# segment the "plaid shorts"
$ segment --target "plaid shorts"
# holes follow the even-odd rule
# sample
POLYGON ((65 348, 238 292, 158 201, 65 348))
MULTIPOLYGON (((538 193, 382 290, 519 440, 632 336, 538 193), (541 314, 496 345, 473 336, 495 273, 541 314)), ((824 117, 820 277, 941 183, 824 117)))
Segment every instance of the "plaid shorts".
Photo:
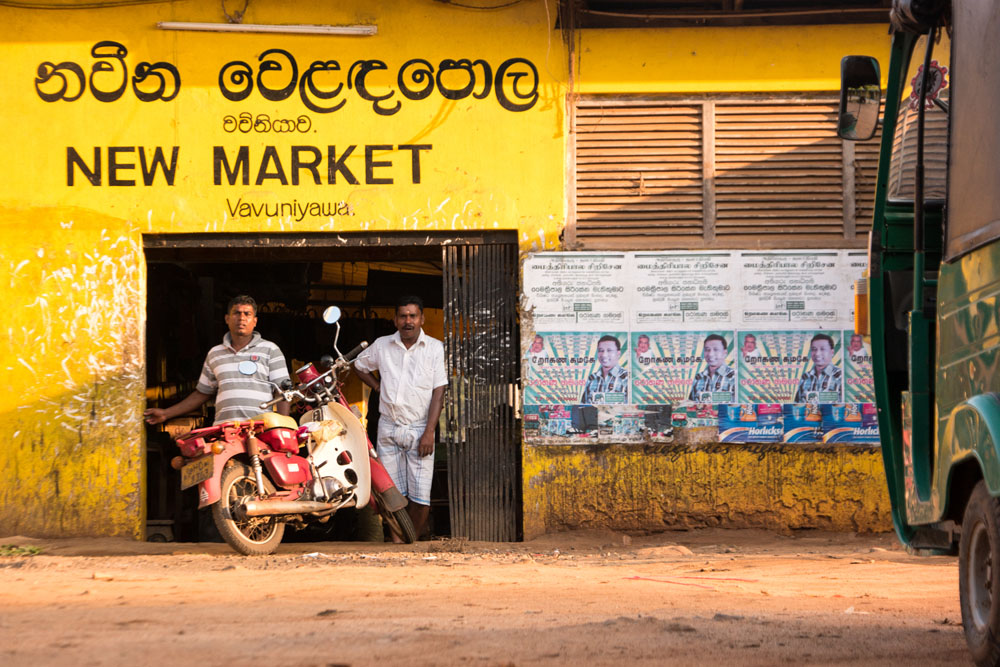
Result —
POLYGON ((399 491, 412 502, 423 505, 430 505, 430 497, 434 466, 435 455, 420 456, 418 452, 419 441, 425 429, 426 424, 415 424, 398 426, 384 418, 379 421, 377 440, 377 453, 399 491))

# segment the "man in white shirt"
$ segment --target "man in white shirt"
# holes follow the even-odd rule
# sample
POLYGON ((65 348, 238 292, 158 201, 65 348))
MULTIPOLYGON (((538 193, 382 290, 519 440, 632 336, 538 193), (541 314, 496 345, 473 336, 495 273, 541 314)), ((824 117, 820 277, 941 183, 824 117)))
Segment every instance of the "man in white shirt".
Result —
POLYGON ((418 536, 422 534, 429 514, 430 492, 434 466, 435 429, 442 409, 444 389, 447 383, 442 342, 425 334, 421 328, 424 323, 423 302, 419 297, 410 296, 399 299, 394 320, 397 333, 381 337, 359 355, 354 365, 355 372, 369 386, 380 393, 380 416, 377 440, 378 454, 400 492, 409 499, 408 510, 418 536), (378 379, 372 374, 378 370, 378 379))

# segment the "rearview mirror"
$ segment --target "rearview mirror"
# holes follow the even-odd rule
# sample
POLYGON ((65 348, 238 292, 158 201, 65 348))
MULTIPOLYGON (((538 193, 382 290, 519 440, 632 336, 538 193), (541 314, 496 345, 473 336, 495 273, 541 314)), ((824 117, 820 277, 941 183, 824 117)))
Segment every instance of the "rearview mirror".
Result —
POLYGON ((841 62, 841 91, 838 122, 838 136, 845 140, 864 141, 872 137, 878 127, 881 97, 879 64, 876 59, 866 56, 845 56, 841 62))
POLYGON ((336 323, 340 319, 341 315, 341 310, 336 306, 330 306, 324 310, 323 315, 323 319, 326 323, 331 324, 336 323))

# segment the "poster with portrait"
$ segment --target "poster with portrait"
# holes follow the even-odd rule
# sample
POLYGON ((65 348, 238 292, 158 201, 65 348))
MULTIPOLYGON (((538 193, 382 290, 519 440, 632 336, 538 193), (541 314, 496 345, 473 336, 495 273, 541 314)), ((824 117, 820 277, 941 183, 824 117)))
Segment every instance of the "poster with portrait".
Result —
POLYGON ((847 342, 844 352, 844 402, 849 403, 875 403, 874 379, 871 353, 869 345, 860 334, 856 334, 851 330, 844 330, 842 339, 847 342))
POLYGON ((735 401, 736 376, 733 343, 734 332, 730 330, 708 331, 632 332, 633 366, 632 398, 634 403, 651 405, 664 404, 678 405, 686 401, 702 403, 729 403, 735 401))
POLYGON ((854 277, 849 274, 841 251, 752 252, 740 252, 740 284, 741 290, 739 320, 745 327, 778 328, 822 327, 841 328, 851 325, 853 302, 851 287, 854 277))
POLYGON ((815 405, 841 402, 843 394, 843 369, 841 337, 841 330, 775 331, 757 329, 736 332, 741 344, 739 358, 738 403, 806 403, 815 405))
POLYGON ((535 332, 527 352, 524 385, 524 403, 535 405, 587 404, 592 405, 628 403, 630 382, 627 346, 627 333, 622 330, 603 333, 583 332, 535 332))
POLYGON ((839 412, 831 408, 824 423, 823 406, 845 405, 844 425, 837 426, 837 434, 850 427, 858 437, 851 442, 877 442, 877 426, 857 425, 851 420, 874 402, 871 352, 864 340, 853 336, 854 281, 862 277, 868 261, 861 250, 550 252, 529 254, 523 263, 523 316, 533 332, 524 339, 523 372, 524 436, 543 445, 576 442, 666 442, 685 430, 717 427, 723 414, 733 441, 802 443, 818 442, 839 412))
POLYGON ((679 252, 635 253, 628 256, 633 280, 630 285, 632 309, 631 325, 634 330, 697 330, 715 326, 731 326, 734 304, 733 289, 738 286, 739 266, 732 251, 712 252, 679 252))
POLYGON ((626 265, 627 253, 538 253, 527 257, 523 267, 523 287, 528 306, 532 311, 536 331, 598 331, 608 329, 624 329, 628 327, 629 291, 625 286, 630 280, 626 265))

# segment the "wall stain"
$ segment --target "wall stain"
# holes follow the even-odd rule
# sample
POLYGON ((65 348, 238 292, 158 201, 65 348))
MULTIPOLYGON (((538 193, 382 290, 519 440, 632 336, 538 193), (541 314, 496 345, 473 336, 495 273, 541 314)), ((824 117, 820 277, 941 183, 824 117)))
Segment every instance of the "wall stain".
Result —
POLYGON ((651 532, 702 527, 761 528, 776 530, 811 529, 869 532, 889 531, 892 527, 880 450, 847 446, 807 448, 776 445, 746 447, 717 443, 704 446, 671 445, 523 446, 524 525, 526 539, 546 533, 577 528, 599 528, 636 532, 651 532))

